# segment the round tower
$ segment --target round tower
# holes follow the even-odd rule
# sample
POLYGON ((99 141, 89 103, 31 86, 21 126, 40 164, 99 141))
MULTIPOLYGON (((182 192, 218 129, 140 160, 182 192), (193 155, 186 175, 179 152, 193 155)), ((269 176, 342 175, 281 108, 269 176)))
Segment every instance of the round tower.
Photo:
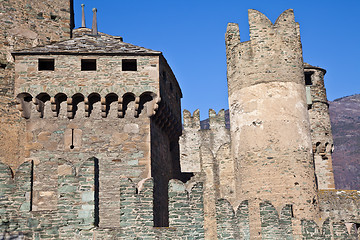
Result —
POLYGON ((308 109, 310 119, 311 135, 313 148, 315 169, 318 187, 320 189, 334 189, 335 187, 331 156, 333 149, 333 141, 329 111, 329 105, 327 100, 326 91, 324 84, 324 75, 326 74, 326 70, 318 67, 314 67, 306 63, 304 65, 305 80, 308 109))
MULTIPOLYGON (((249 9, 250 41, 240 42, 239 32, 237 24, 229 24, 226 35, 228 70, 229 104, 231 127, 232 154, 235 164, 237 184, 237 200, 249 200, 250 218, 250 233, 252 239, 259 239, 261 234, 260 225, 259 202, 270 201, 277 209, 281 209, 285 204, 292 204, 294 217, 299 220, 303 218, 314 219, 318 216, 317 198, 310 131, 310 126, 305 94, 302 52, 298 23, 295 22, 292 10, 288 10, 281 14, 274 24, 260 12, 249 9)), ((300 220, 298 224, 294 233, 299 235, 300 229, 300 220)))

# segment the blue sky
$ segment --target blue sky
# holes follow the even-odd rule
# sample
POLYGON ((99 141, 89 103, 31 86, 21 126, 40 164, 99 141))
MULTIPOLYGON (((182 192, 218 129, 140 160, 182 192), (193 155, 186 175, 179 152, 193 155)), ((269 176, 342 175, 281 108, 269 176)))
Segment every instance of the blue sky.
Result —
POLYGON ((97 7, 98 25, 99 31, 123 37, 125 42, 152 49, 162 51, 173 70, 183 91, 182 108, 193 111, 199 107, 202 119, 207 118, 209 107, 217 111, 228 108, 227 95, 226 62, 224 36, 228 22, 234 22, 239 24, 241 41, 249 40, 247 9, 255 9, 261 11, 273 22, 284 11, 290 8, 294 9, 296 21, 300 23, 300 29, 303 48, 304 61, 312 65, 321 67, 326 69, 325 83, 329 100, 360 93, 360 0, 354 0, 314 0, 310 1, 306 0, 257 0, 248 1, 234 0, 213 1, 209 0, 189 0, 175 1, 155 0, 151 1, 89 0, 74 0, 75 10, 75 27, 81 27, 81 2, 85 5, 87 27, 91 27, 92 15, 92 8, 97 7))

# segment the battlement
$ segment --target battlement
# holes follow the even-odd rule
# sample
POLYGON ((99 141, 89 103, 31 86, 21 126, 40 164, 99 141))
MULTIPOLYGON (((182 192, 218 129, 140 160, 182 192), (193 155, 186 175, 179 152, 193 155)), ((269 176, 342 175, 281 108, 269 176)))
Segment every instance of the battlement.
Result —
POLYGON ((68 161, 58 164, 58 176, 54 193, 58 198, 54 200, 56 206, 50 212, 45 210, 35 210, 33 206, 34 196, 49 196, 38 192, 37 187, 33 183, 33 173, 34 163, 28 162, 21 165, 13 176, 9 167, 0 163, 0 178, 2 182, 0 189, 2 201, 0 203, 1 209, 6 209, 0 220, 1 234, 7 234, 7 236, 25 236, 31 238, 38 236, 60 239, 79 238, 110 239, 115 236, 122 239, 141 237, 168 239, 177 239, 176 236, 186 236, 198 239, 204 239, 202 194, 203 190, 201 182, 187 186, 178 180, 170 180, 169 185, 169 228, 153 228, 153 179, 144 179, 137 185, 127 178, 120 178, 120 185, 119 212, 120 224, 118 228, 111 228, 101 227, 102 218, 98 215, 102 208, 102 200, 99 194, 97 185, 99 180, 96 171, 96 161, 89 159, 78 166, 72 166, 68 161), (6 224, 12 222, 11 227, 6 224))
MULTIPOLYGON (((1 237, 9 237, 24 236, 30 238, 35 238, 41 236, 41 238, 72 239, 80 238, 95 239, 109 239, 113 238, 126 239, 141 238, 158 239, 176 239, 185 238, 204 239, 204 225, 203 184, 194 182, 185 184, 178 180, 170 180, 168 185, 169 205, 169 220, 170 226, 166 228, 153 228, 153 182, 152 178, 144 179, 137 184, 124 177, 120 178, 120 188, 119 205, 120 225, 116 228, 101 227, 102 218, 98 214, 102 206, 101 196, 98 195, 96 165, 93 159, 89 159, 80 165, 72 166, 69 162, 63 161, 58 166, 58 176, 56 180, 56 206, 52 211, 41 210, 35 211, 32 205, 37 191, 34 187, 32 173, 35 166, 33 162, 27 162, 21 165, 13 175, 8 166, 0 163, 0 178, 2 182, 0 186, 1 198, 0 207, 5 210, 0 220, 1 237)), ((234 207, 225 199, 217 199, 216 204, 216 230, 218 239, 250 239, 249 217, 252 210, 249 206, 249 201, 244 201, 234 207)), ((289 239, 295 235, 293 228, 296 220, 292 215, 292 205, 286 205, 279 211, 268 201, 259 203, 261 220, 261 234, 263 239, 289 239)), ((333 236, 342 239, 355 239, 356 229, 354 224, 346 224, 337 220, 325 219, 320 228, 314 221, 307 219, 301 219, 301 236, 305 239, 326 239, 333 236)))
POLYGON ((302 51, 300 39, 299 26, 294 19, 294 14, 292 9, 284 11, 278 18, 274 24, 263 14, 258 11, 250 9, 248 13, 249 18, 250 36, 250 41, 246 42, 240 42, 240 35, 238 25, 234 23, 229 23, 226 32, 226 40, 228 71, 229 95, 231 95, 234 90, 265 82, 295 82, 303 84, 303 78, 299 78, 303 73, 302 51), (240 77, 245 77, 240 81, 235 79, 240 77), (284 73, 288 77, 281 77, 284 73))
POLYGON ((213 109, 209 109, 209 123, 210 129, 201 129, 200 124, 200 113, 198 109, 194 111, 193 115, 187 110, 183 110, 183 134, 180 138, 180 159, 182 170, 182 172, 201 172, 200 155, 200 147, 203 146, 209 148, 215 155, 221 146, 226 143, 229 143, 230 141, 229 129, 226 128, 225 121, 225 114, 224 110, 220 110, 217 114, 213 109))
MULTIPOLYGON (((209 108, 208 119, 209 123, 209 127, 205 127, 205 130, 212 129, 214 130, 220 128, 226 127, 225 120, 225 110, 221 109, 217 114, 215 110, 209 108)), ((184 129, 194 129, 203 130, 201 126, 200 119, 200 113, 199 109, 195 110, 191 116, 191 114, 188 110, 184 109, 183 114, 183 125, 184 129)))
POLYGON ((183 111, 183 127, 186 128, 192 128, 200 130, 200 113, 199 109, 195 110, 193 113, 193 115, 191 115, 191 112, 185 109, 183 111))

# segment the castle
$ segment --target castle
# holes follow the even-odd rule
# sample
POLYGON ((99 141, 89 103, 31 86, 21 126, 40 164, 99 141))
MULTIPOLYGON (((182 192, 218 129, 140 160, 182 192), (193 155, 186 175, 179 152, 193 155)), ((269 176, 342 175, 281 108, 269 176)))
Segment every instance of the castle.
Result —
POLYGON ((97 32, 95 8, 92 30, 84 26, 74 30, 73 0, 27 0, 23 1, 2 1, 0 77, 0 141, 0 239, 358 239, 360 194, 356 191, 335 190, 331 156, 333 144, 324 80, 325 70, 303 62, 299 26, 295 21, 293 11, 288 10, 281 14, 274 24, 266 16, 255 10, 249 10, 250 41, 241 42, 238 24, 229 23, 226 32, 226 44, 230 123, 230 129, 226 128, 224 112, 209 111, 210 129, 200 129, 199 112, 183 111, 183 125, 181 118, 181 89, 170 67, 161 52, 125 43, 121 37, 97 32))

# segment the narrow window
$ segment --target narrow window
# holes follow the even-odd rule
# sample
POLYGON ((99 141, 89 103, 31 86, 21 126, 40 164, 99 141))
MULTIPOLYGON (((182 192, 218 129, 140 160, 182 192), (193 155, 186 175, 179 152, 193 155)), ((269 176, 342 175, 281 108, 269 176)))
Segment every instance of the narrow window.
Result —
POLYGON ((54 71, 54 67, 55 61, 54 59, 39 59, 38 62, 38 70, 41 71, 54 71))
POLYGON ((31 160, 31 174, 30 178, 31 176, 30 183, 30 209, 28 210, 33 211, 33 199, 34 191, 33 193, 34 189, 34 162, 35 161, 31 160))
POLYGON ((82 59, 81 62, 81 71, 96 71, 96 59, 82 59))
POLYGON ((122 62, 122 71, 137 71, 137 60, 135 59, 123 59, 122 62))
POLYGON ((99 160, 96 158, 94 158, 94 204, 95 202, 94 211, 94 224, 97 228, 99 225, 99 160))
POLYGON ((312 85, 312 81, 311 77, 313 73, 311 72, 305 72, 305 85, 312 85))
POLYGON ((72 133, 71 131, 71 142, 70 149, 74 149, 74 129, 71 129, 72 133))

